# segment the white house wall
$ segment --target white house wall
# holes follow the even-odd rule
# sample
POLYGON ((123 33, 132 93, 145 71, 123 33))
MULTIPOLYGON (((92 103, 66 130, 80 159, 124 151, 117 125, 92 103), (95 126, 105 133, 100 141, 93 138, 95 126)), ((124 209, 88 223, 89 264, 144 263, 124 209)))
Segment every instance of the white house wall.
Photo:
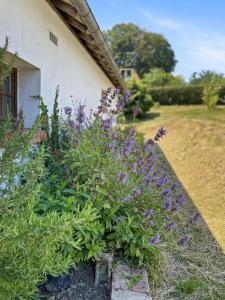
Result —
MULTIPOLYGON (((59 85, 60 91, 59 99, 60 107, 71 106, 72 101, 78 101, 85 102, 88 108, 96 108, 101 95, 101 90, 113 86, 108 78, 85 49, 74 36, 57 14, 49 5, 45 0, 0 0, 0 44, 4 43, 5 36, 9 36, 11 41, 10 46, 10 52, 17 52, 22 60, 34 66, 33 70, 25 70, 19 69, 18 73, 19 83, 21 78, 26 79, 28 89, 29 80, 31 80, 31 86, 29 93, 38 91, 38 84, 40 84, 40 93, 48 106, 50 114, 52 110, 56 85, 59 85), (49 36, 50 30, 58 39, 58 47, 50 41, 49 36), (34 71, 35 68, 40 70, 39 76, 36 77, 37 81, 36 84, 33 80, 35 76, 34 71)), ((18 99, 19 103, 25 104, 24 110, 29 111, 29 106, 33 112, 37 110, 32 98, 28 99, 26 94, 26 100, 18 99)), ((29 126, 35 117, 32 115, 27 122, 29 126)), ((24 92, 18 92, 19 99, 24 92)), ((24 90, 23 86, 18 88, 19 91, 24 90)))

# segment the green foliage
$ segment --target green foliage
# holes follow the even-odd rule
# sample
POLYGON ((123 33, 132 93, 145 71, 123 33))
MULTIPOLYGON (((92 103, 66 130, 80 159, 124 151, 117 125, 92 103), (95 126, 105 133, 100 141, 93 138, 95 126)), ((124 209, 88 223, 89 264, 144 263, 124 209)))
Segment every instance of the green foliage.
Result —
POLYGON ((133 80, 135 79, 128 81, 128 87, 131 93, 131 95, 129 99, 129 101, 125 106, 124 110, 124 114, 127 119, 131 120, 137 117, 143 117, 150 109, 153 105, 152 98, 150 94, 148 94, 145 85, 139 80, 133 80))
POLYGON ((132 287, 141 281, 143 277, 141 276, 143 275, 134 275, 130 278, 129 279, 128 288, 131 289, 132 289, 132 287))
MULTIPOLYGON (((149 92, 151 95, 154 102, 158 102, 162 105, 179 105, 198 104, 202 104, 203 102, 203 94, 204 86, 186 85, 188 86, 166 87, 161 87, 149 88, 149 92)), ((225 86, 221 86, 219 90, 218 91, 219 98, 218 100, 218 104, 224 104, 225 92, 225 86)))
POLYGON ((179 280, 176 285, 176 294, 179 296, 185 296, 189 295, 193 293, 198 289, 205 289, 203 288, 207 285, 206 284, 197 278, 191 278, 185 281, 183 280, 179 280))
POLYGON ((172 105, 176 104, 180 105, 189 104, 201 104, 202 102, 202 94, 203 88, 200 86, 181 86, 179 87, 165 87, 149 88, 149 91, 151 95, 154 102, 158 102, 162 105, 172 105))
POLYGON ((117 63, 121 67, 130 67, 135 69, 141 77, 143 74, 149 72, 153 68, 161 68, 167 72, 171 72, 174 68, 176 63, 174 51, 172 50, 171 46, 168 42, 162 35, 146 31, 131 23, 126 24, 122 23, 116 25, 112 27, 112 29, 105 32, 105 36, 110 48, 113 55, 117 63))
POLYGON ((189 83, 192 85, 203 86, 209 84, 213 81, 216 84, 224 85, 225 83, 225 79, 224 74, 219 74, 219 73, 207 70, 202 70, 204 71, 198 72, 200 73, 194 72, 190 78, 189 83))
POLYGON ((40 107, 40 120, 41 124, 40 125, 40 129, 47 132, 49 135, 49 125, 48 108, 46 104, 45 105, 43 98, 40 96, 32 96, 33 99, 38 99, 40 102, 39 109, 40 107))
MULTIPOLYGON (((158 265, 157 261, 161 258, 158 249, 149 243, 149 236, 155 236, 155 228, 148 228, 144 214, 146 208, 143 204, 146 198, 148 204, 160 211, 159 194, 153 189, 146 188, 142 196, 137 198, 137 202, 130 202, 123 201, 120 199, 126 199, 134 188, 140 186, 141 177, 134 174, 129 176, 129 179, 125 185, 118 180, 118 172, 126 173, 126 167, 120 160, 116 160, 112 152, 106 150, 106 146, 110 141, 110 136, 103 136, 103 132, 100 126, 100 122, 97 117, 92 128, 93 129, 83 129, 82 135, 82 139, 77 143, 72 144, 66 152, 63 160, 68 171, 68 177, 71 183, 71 192, 74 191, 77 203, 83 207, 84 204, 91 202, 98 211, 101 225, 104 231, 99 234, 103 238, 110 249, 123 252, 126 257, 132 259, 140 264, 144 264, 148 268, 158 265)), ((116 129, 112 134, 116 134, 118 139, 123 142, 127 134, 116 129)), ((158 227, 162 219, 158 217, 157 221, 158 227)))
POLYGON ((14 181, 16 175, 20 174, 23 170, 24 167, 22 163, 23 159, 28 156, 31 140, 35 132, 39 126, 39 122, 38 121, 34 124, 32 129, 29 131, 22 132, 18 129, 14 129, 11 124, 11 118, 9 115, 7 119, 0 123, 0 147, 1 151, 0 158, 0 182, 4 182, 7 186, 8 189, 14 181))
POLYGON ((216 108, 215 107, 219 100, 219 92, 221 88, 220 86, 216 85, 216 83, 212 82, 209 84, 204 86, 202 100, 203 98, 203 102, 208 106, 206 107, 210 110, 214 108, 216 108))
POLYGON ((5 43, 2 48, 1 46, 0 49, 0 89, 5 79, 11 72, 14 64, 18 55, 19 54, 15 53, 7 64, 5 63, 5 59, 6 55, 9 45, 9 38, 7 37, 6 36, 5 43))
POLYGON ((145 85, 147 90, 153 87, 157 87, 174 86, 181 86, 185 84, 184 79, 180 76, 176 76, 161 69, 154 68, 148 73, 144 75, 143 82, 145 85))
POLYGON ((57 87, 54 101, 53 112, 51 118, 51 126, 50 143, 53 150, 58 150, 59 148, 59 115, 58 101, 59 91, 59 87, 57 87))
POLYGON ((138 213, 138 209, 127 207, 124 213, 118 216, 115 220, 115 222, 112 227, 111 232, 107 237, 111 242, 112 245, 117 249, 123 249, 125 255, 129 258, 133 258, 137 260, 139 264, 144 264, 147 266, 151 265, 152 260, 156 258, 159 250, 149 244, 149 232, 145 229, 146 223, 143 217, 138 213))
MULTIPOLYGON (((23 136, 19 130, 14 130, 9 138, 7 134, 10 122, 0 124, 0 131, 5 140, 1 140, 4 150, 0 158, 1 171, 0 182, 0 241, 0 286, 1 296, 5 299, 29 299, 36 293, 38 284, 45 280, 48 274, 57 275, 67 271, 70 266, 84 260, 99 256, 104 248, 104 243, 100 238, 103 230, 98 220, 98 211, 89 203, 80 208, 76 201, 65 187, 65 198, 62 194, 57 198, 52 198, 52 207, 48 202, 42 203, 42 195, 47 193, 47 185, 44 180, 49 176, 44 166, 45 152, 44 146, 29 156, 31 135, 35 129, 23 136), (20 177, 20 183, 15 183, 15 176, 20 177), (56 204, 60 198, 60 210, 56 208, 56 204), (45 209, 42 208, 45 203, 45 209)), ((54 196, 53 192, 48 194, 54 196)))
POLYGON ((41 112, 40 117, 42 121, 41 131, 42 130, 43 130, 47 132, 49 135, 49 123, 48 110, 47 106, 44 102, 42 97, 40 97, 40 108, 41 112))

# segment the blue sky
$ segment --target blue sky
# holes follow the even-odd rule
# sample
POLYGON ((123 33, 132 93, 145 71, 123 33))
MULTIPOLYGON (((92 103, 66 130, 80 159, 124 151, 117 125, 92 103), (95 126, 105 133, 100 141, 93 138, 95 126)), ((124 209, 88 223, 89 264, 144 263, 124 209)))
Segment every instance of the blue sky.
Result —
POLYGON ((178 62, 175 71, 176 74, 182 74, 187 80, 194 71, 200 71, 203 69, 210 69, 221 73, 225 73, 225 0, 126 0, 89 0, 88 2, 102 30, 110 29, 114 24, 125 22, 132 22, 147 30, 163 34, 167 38, 175 52, 178 62))

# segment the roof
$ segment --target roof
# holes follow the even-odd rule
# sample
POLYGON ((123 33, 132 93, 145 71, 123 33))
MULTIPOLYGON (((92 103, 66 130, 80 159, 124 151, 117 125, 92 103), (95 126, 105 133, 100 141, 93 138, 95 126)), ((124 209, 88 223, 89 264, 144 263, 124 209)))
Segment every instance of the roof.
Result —
POLYGON ((126 85, 124 80, 111 54, 107 44, 99 27, 90 8, 85 0, 46 0, 50 5, 58 14, 76 37, 85 48, 115 86, 121 88, 126 89, 126 85))

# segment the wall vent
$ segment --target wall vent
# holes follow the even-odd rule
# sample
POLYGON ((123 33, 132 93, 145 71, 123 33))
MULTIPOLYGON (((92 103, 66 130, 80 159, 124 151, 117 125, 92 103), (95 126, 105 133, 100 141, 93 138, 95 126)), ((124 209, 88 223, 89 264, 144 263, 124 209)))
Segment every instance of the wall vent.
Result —
POLYGON ((58 39, 50 30, 49 34, 49 38, 57 47, 58 43, 58 39))

